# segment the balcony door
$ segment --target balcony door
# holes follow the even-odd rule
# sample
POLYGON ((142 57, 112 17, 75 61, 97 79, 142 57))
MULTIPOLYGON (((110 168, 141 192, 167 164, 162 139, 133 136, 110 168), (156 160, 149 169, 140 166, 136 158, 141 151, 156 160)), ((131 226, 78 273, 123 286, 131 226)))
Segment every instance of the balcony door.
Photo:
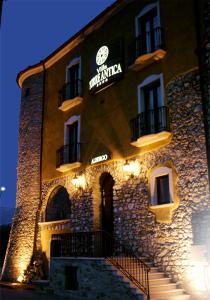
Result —
POLYGON ((143 88, 143 104, 142 102, 143 115, 144 117, 142 121, 143 121, 145 129, 145 131, 150 133, 154 133, 158 132, 159 126, 159 110, 158 110, 162 105, 162 99, 161 94, 160 81, 158 80, 143 88))
POLYGON ((141 44, 141 48, 142 54, 149 53, 153 52, 156 48, 156 36, 155 27, 156 29, 158 25, 157 8, 154 8, 148 12, 144 15, 139 18, 138 21, 138 25, 139 29, 138 31, 140 35, 141 44))
POLYGON ((79 95, 79 65, 78 63, 76 64, 71 66, 68 70, 68 76, 70 87, 70 97, 71 99, 74 98, 79 95))
POLYGON ((102 218, 101 222, 102 226, 102 230, 107 232, 112 235, 113 233, 114 228, 113 219, 113 191, 114 181, 112 177, 109 173, 103 173, 100 179, 101 195, 101 214, 102 218))
POLYGON ((69 151, 69 162, 76 162, 78 159, 78 140, 78 121, 77 121, 69 125, 68 126, 68 133, 69 151))

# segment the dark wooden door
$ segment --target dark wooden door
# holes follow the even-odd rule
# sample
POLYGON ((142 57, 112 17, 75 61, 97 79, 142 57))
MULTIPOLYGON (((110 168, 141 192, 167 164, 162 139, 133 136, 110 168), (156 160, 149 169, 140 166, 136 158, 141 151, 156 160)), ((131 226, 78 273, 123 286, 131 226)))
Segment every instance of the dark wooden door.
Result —
POLYGON ((111 234, 113 234, 114 226, 113 221, 113 191, 114 181, 112 177, 109 173, 106 173, 102 175, 101 182, 101 187, 102 207, 102 230, 107 232, 111 234))

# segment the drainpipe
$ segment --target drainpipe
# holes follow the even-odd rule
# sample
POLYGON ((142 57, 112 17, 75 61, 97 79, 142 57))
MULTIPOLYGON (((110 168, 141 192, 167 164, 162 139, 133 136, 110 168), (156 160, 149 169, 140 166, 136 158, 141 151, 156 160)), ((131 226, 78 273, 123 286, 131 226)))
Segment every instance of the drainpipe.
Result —
POLYGON ((208 170, 209 190, 210 192, 210 0, 206 0, 200 1, 194 0, 195 17, 197 36, 197 50, 199 66, 200 78, 201 89, 202 97, 203 110, 204 120, 205 131, 206 143, 207 158, 208 170), (199 15, 199 7, 203 3, 203 10, 204 24, 201 24, 202 15, 203 14, 199 15), (204 26, 204 32, 202 33, 201 27, 204 26))

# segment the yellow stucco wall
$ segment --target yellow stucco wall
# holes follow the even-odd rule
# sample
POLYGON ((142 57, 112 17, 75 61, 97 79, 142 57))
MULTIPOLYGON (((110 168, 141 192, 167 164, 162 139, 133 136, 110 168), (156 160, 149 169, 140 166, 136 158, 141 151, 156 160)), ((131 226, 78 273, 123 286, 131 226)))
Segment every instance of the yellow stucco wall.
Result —
POLYGON ((196 48, 196 40, 194 24, 193 6, 191 0, 183 1, 178 0, 174 1, 160 1, 160 11, 161 25, 165 30, 167 54, 163 61, 154 63, 142 70, 137 72, 133 71, 128 68, 128 47, 133 40, 135 35, 135 17, 149 1, 138 1, 127 6, 127 8, 117 13, 107 22, 101 27, 85 37, 84 41, 59 61, 46 71, 46 82, 44 120, 43 153, 43 166, 42 170, 43 180, 60 177, 62 174, 56 170, 56 150, 64 144, 64 122, 74 115, 81 115, 81 135, 82 151, 81 149, 82 168, 89 164, 92 157, 102 154, 107 151, 111 152, 113 158, 123 158, 134 155, 140 152, 139 149, 130 145, 131 137, 130 120, 136 116, 138 111, 137 86, 149 75, 154 74, 163 73, 165 87, 172 78, 197 66, 197 59, 194 51, 196 48), (123 37, 124 47, 125 68, 123 78, 108 88, 95 95, 90 95, 88 89, 91 57, 102 45, 119 37, 123 37), (81 55, 81 71, 83 83, 83 103, 67 112, 63 112, 58 109, 57 102, 58 91, 65 82, 66 72, 66 67, 72 59, 81 55))

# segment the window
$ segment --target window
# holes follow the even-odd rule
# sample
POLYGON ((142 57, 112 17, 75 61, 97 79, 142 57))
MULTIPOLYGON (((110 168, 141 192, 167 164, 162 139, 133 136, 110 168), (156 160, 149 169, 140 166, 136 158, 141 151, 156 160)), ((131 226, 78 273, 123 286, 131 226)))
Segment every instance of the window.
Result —
POLYGON ((66 98, 68 99, 72 99, 76 97, 81 95, 81 59, 79 58, 75 58, 74 60, 70 62, 71 63, 67 66, 66 73, 66 83, 67 81, 66 88, 66 98))
POLYGON ((77 271, 78 267, 74 266, 66 266, 65 269, 65 289, 70 290, 78 290, 78 284, 77 275, 77 271))
POLYGON ((157 177, 156 178, 157 196, 157 203, 158 205, 170 203, 169 183, 169 174, 157 177))
POLYGON ((172 173, 172 169, 167 167, 161 167, 153 170, 150 176, 150 183, 151 203, 153 205, 163 205, 173 203, 173 188, 172 173))
POLYGON ((164 98, 163 77, 162 73, 157 75, 152 75, 145 79, 138 87, 138 106, 140 126, 140 135, 155 133, 165 130, 168 126, 167 121, 167 109, 164 105, 164 98))
POLYGON ((64 134, 64 144, 66 148, 66 154, 68 157, 68 161, 69 163, 74 162, 76 162, 80 160, 80 116, 73 116, 65 123, 64 134))
POLYGON ((141 55, 146 53, 150 53, 160 48, 161 42, 160 16, 159 9, 159 5, 158 3, 154 3, 149 5, 144 8, 136 18, 136 36, 139 42, 139 46, 138 48, 139 52, 138 55, 141 55))

